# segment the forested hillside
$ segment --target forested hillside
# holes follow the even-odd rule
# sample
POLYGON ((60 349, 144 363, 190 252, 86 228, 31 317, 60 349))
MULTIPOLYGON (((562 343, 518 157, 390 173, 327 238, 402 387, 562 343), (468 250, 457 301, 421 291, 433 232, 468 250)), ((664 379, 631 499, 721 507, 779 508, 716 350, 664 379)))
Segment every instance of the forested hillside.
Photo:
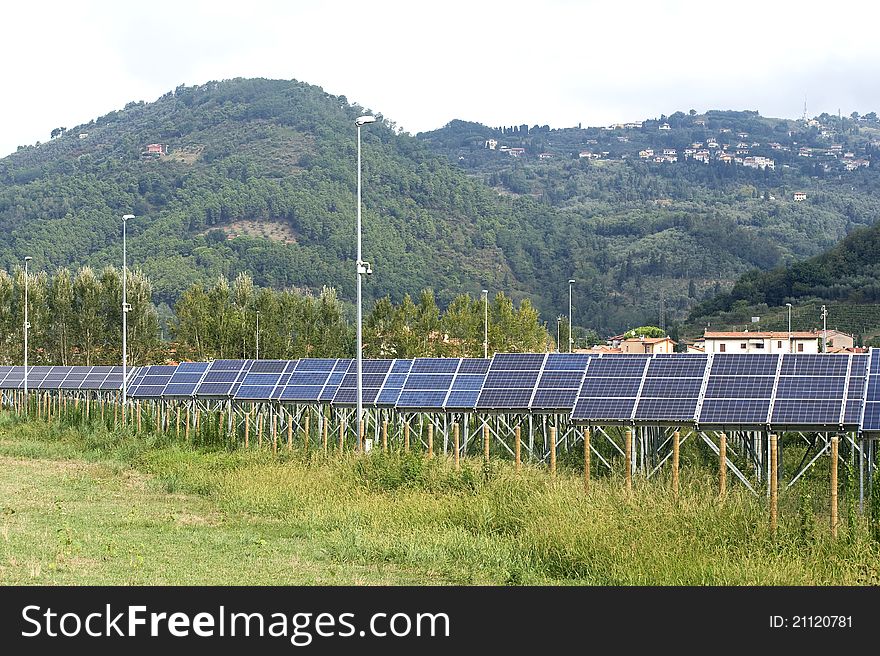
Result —
MULTIPOLYGON (((491 128, 455 120, 442 130, 412 137, 387 120, 364 128, 364 252, 375 272, 365 284, 368 303, 388 295, 396 303, 432 288, 441 309, 462 293, 503 292, 516 302, 529 297, 548 324, 567 309, 568 279, 575 278, 574 325, 607 333, 658 320, 661 303, 669 321, 684 317, 697 302, 728 289, 740 274, 754 268, 768 269, 822 252, 855 228, 872 224, 880 209, 878 168, 872 163, 877 147, 876 117, 820 117, 817 125, 763 118, 751 111, 685 115, 680 112, 659 120, 610 129, 491 128), (778 142, 775 170, 689 159, 660 163, 639 157, 639 150, 677 148, 718 137, 720 149, 737 146, 738 131, 756 154, 778 142), (795 189, 809 192, 804 202, 792 201, 795 189), (500 148, 523 148, 514 156, 500 148)), ((336 288, 344 302, 354 297, 356 150, 354 118, 368 110, 297 81, 239 79, 175 89, 153 103, 134 103, 79 127, 47 129, 48 142, 24 147, 0 162, 0 268, 12 269, 28 254, 34 271, 89 264, 94 270, 121 263, 121 214, 132 213, 138 217, 129 223, 129 263, 139 266, 150 281, 163 318, 188 289, 247 272, 258 286, 319 292, 326 286, 336 288)))

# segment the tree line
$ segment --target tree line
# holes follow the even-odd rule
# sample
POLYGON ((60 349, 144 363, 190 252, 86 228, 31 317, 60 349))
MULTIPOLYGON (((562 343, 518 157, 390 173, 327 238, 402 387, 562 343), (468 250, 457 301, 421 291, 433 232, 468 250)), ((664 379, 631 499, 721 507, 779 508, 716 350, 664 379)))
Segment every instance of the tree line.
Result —
MULTIPOLYGON (((193 283, 176 302, 169 341, 160 339, 160 323, 150 279, 139 269, 127 274, 128 327, 127 350, 129 363, 134 366, 167 362, 229 358, 286 359, 355 356, 354 308, 342 302, 334 288, 325 287, 317 294, 296 289, 277 290, 257 287, 249 274, 241 273, 232 280, 220 275, 212 285, 193 283)), ((555 345, 533 304, 527 298, 517 305, 501 291, 491 299, 460 294, 442 311, 431 290, 423 290, 416 302, 407 294, 399 304, 387 296, 378 300, 364 318, 364 357, 482 357, 484 336, 488 328, 488 353, 546 351, 555 345)), ((76 271, 61 266, 55 272, 29 271, 27 276, 29 365, 91 365, 114 364, 121 362, 122 334, 122 271, 109 265, 98 272, 85 265, 76 271)), ((10 273, 0 269, 0 362, 19 365, 23 361, 25 273, 19 266, 10 273)))

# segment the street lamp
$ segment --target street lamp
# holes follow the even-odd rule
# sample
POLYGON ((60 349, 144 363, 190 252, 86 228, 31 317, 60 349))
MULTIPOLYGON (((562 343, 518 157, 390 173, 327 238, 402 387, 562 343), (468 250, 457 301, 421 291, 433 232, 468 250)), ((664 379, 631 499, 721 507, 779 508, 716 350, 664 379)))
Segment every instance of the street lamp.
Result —
POLYGON ((23 322, 24 344, 24 388, 25 404, 27 404, 28 392, 28 334, 30 326, 28 319, 28 289, 29 283, 28 264, 33 257, 27 255, 24 259, 24 317, 23 322))
POLYGON ((259 338, 260 334, 259 329, 259 325, 260 311, 256 309, 256 317, 255 340, 255 359, 259 360, 259 338))
POLYGON ((822 349, 822 353, 827 353, 827 325, 826 321, 828 312, 825 305, 821 305, 821 314, 823 321, 823 326, 822 349))
POLYGON ((484 339, 483 343, 484 349, 484 359, 488 359, 488 290, 484 289, 483 288, 482 292, 484 303, 484 339))
POLYGON ((574 278, 568 280, 569 288, 569 304, 568 313, 569 325, 568 340, 569 346, 568 351, 570 354, 573 350, 573 342, 574 342, 572 334, 572 287, 575 282, 574 278))
POLYGON ((122 282, 122 403, 123 409, 122 414, 123 424, 126 424, 127 390, 127 315, 131 308, 127 301, 127 250, 126 231, 127 221, 136 218, 131 214, 127 214, 122 216, 123 226, 123 259, 122 282))
POLYGON ((560 337, 560 324, 562 319, 562 315, 558 315, 557 318, 557 342, 556 340, 557 346, 557 353, 561 352, 560 337))
POLYGON ((788 332, 789 350, 790 354, 792 350, 792 321, 791 317, 792 309, 792 303, 786 303, 788 310, 788 332))
POLYGON ((362 276, 371 274, 372 270, 369 263, 362 260, 361 220, 361 203, 362 189, 361 166, 361 126, 376 122, 376 117, 367 115, 357 118, 355 122, 357 137, 357 260, 356 264, 357 280, 357 323, 356 327, 357 369, 357 431, 358 449, 362 452, 363 420, 363 399, 362 362, 363 357, 362 330, 362 276))

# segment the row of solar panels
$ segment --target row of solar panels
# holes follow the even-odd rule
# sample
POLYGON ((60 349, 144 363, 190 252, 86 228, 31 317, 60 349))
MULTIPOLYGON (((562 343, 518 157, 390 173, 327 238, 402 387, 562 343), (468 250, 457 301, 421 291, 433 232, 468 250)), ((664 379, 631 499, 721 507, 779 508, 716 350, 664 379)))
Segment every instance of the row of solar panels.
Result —
MULTIPOLYGON (((445 358, 363 360, 363 401, 366 406, 393 407, 402 410, 567 413, 578 423, 689 423, 728 426, 824 426, 859 427, 865 431, 880 431, 880 349, 872 349, 871 355, 853 354, 721 354, 593 355, 585 354, 497 354, 491 359, 445 358)), ((141 367, 130 372, 128 393, 132 398, 155 399, 205 398, 298 403, 329 403, 347 407, 356 404, 356 361, 349 359, 303 359, 299 360, 216 360, 211 362, 141 367)), ((121 367, 29 367, 28 387, 34 389, 119 390, 122 382, 121 367)), ((0 389, 23 388, 23 367, 0 367, 0 389)))

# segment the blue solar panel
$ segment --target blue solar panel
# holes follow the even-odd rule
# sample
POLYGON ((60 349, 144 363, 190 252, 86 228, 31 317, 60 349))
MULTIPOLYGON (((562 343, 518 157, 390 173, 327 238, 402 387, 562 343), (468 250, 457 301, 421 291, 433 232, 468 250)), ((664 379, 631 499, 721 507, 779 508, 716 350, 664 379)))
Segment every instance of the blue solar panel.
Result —
POLYGON ((734 426, 763 426, 767 424, 769 411, 771 406, 780 356, 772 354, 714 354, 705 395, 699 418, 699 424, 716 424, 734 426))
POLYGON ((841 414, 845 415, 844 398, 850 361, 850 355, 800 354, 784 354, 771 417, 771 424, 781 426, 823 426, 836 425, 841 422, 841 414))
POLYGON ((248 373, 250 366, 256 361, 252 360, 213 360, 195 391, 195 396, 205 398, 230 398, 234 397, 244 377, 248 373))
POLYGON ((572 420, 581 422, 604 421, 625 422, 631 420, 642 381, 650 362, 650 355, 640 357, 624 357, 620 356, 595 358, 590 360, 571 415, 572 420))
POLYGON ((658 354, 649 362, 645 378, 634 415, 634 419, 642 421, 665 422, 693 421, 699 401, 699 396, 709 357, 699 354, 658 354))
POLYGON ((419 374, 455 374, 460 365, 461 358, 415 358, 410 371, 410 377, 419 374))
POLYGON ((492 360, 485 359, 463 358, 460 363, 449 392, 443 403, 444 409, 448 411, 465 411, 474 409, 492 360))
POLYGON ((41 382, 37 389, 60 389, 61 382, 66 378, 68 374, 73 368, 69 366, 58 366, 50 368, 52 369, 41 382))
POLYGON ((190 397, 194 394, 197 387, 202 378, 209 367, 210 363, 206 362, 188 362, 184 363, 180 363, 168 382, 162 396, 168 398, 185 398, 190 397))
POLYGON ((870 351, 870 358, 868 368, 869 373, 867 378, 865 400, 861 425, 862 431, 875 432, 880 431, 880 349, 872 348, 870 351))
POLYGON ((331 402, 335 395, 342 381, 349 366, 352 361, 349 359, 339 359, 336 364, 326 383, 321 391, 319 398, 319 402, 331 402))
POLYGON ((846 376, 849 364, 849 354, 803 354, 795 353, 783 355, 782 367, 779 373, 784 376, 846 376))
MULTIPOLYGON (((153 398, 157 399, 161 397, 165 387, 176 370, 176 365, 154 365, 144 368, 143 375, 138 377, 136 383, 128 391, 128 395, 133 398, 153 398)), ((62 384, 62 388, 71 379, 72 372, 62 384)))
POLYGON ((251 365, 249 369, 249 373, 254 373, 279 374, 284 372, 289 361, 283 360, 255 360, 251 365))
POLYGON ((398 359, 394 361, 391 369, 376 400, 376 405, 389 407, 395 405, 400 395, 406 381, 413 362, 411 359, 398 359))
POLYGON ((559 412, 570 412, 574 405, 591 356, 587 354, 549 354, 537 384, 531 403, 532 411, 559 412))
POLYGON ((234 395, 235 400, 269 401, 275 399, 281 392, 280 389, 276 395, 276 391, 282 383, 282 378, 289 382, 290 375, 283 373, 290 369, 295 371, 296 361, 270 360, 253 362, 235 390, 234 395))
MULTIPOLYGON (((379 359, 375 360, 362 360, 362 402, 366 405, 374 405, 394 361, 389 359, 379 359)), ((344 377, 332 399, 333 405, 357 405, 357 360, 352 360, 344 377)))
POLYGON ((476 408, 486 410, 503 410, 522 411, 528 409, 547 354, 496 354, 492 360, 482 388, 476 402, 476 408))

